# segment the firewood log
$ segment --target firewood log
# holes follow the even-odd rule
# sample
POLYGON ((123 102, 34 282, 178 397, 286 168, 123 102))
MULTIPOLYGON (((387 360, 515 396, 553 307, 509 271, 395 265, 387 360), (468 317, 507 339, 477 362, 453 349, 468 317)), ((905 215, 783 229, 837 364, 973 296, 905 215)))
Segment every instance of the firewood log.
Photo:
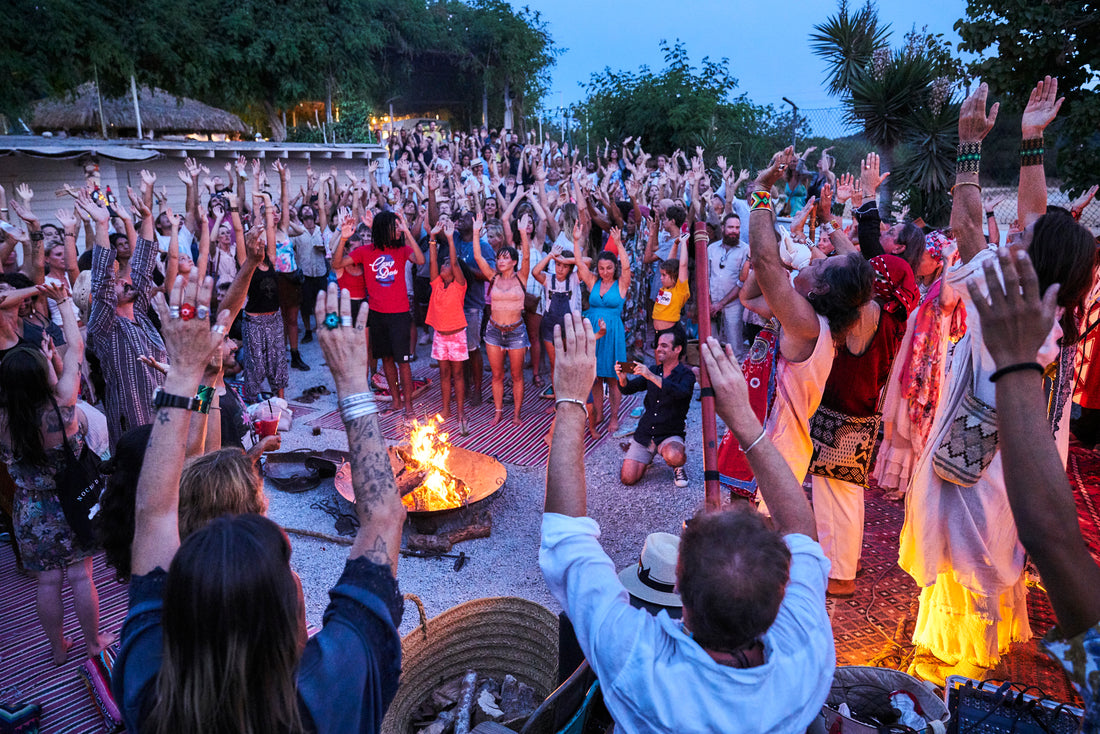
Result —
POLYGON ((476 686, 478 677, 475 670, 467 670, 463 682, 463 686, 458 705, 455 710, 455 721, 454 728, 455 734, 469 734, 471 727, 471 719, 475 697, 476 686))

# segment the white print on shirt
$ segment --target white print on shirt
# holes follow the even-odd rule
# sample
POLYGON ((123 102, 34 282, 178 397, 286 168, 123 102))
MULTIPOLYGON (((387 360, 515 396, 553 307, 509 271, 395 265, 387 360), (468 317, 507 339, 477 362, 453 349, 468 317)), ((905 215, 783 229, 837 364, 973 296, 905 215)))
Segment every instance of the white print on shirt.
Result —
POLYGON ((672 298, 672 292, 663 288, 658 291, 657 303, 662 306, 667 306, 671 304, 672 298))

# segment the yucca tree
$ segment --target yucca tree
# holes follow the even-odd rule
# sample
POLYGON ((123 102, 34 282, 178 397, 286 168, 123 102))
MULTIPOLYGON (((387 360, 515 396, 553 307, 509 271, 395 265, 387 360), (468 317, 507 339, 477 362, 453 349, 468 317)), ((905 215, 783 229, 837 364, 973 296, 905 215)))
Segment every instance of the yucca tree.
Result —
POLYGON ((954 155, 954 139, 945 145, 941 137, 957 120, 957 108, 949 104, 955 63, 941 38, 914 31, 906 35, 904 47, 897 49, 889 48, 890 27, 879 22, 877 9, 870 1, 853 13, 842 0, 835 15, 815 27, 810 39, 814 53, 826 62, 826 85, 831 94, 842 97, 848 122, 861 128, 868 142, 879 151, 885 169, 895 173, 886 182, 882 190, 889 208, 893 190, 914 187, 920 189, 921 195, 908 196, 912 212, 932 220, 932 211, 924 211, 924 205, 935 203, 934 190, 949 185, 950 168, 954 155), (918 161, 910 156, 935 156, 934 160, 918 161), (947 179, 940 176, 947 169, 947 179))

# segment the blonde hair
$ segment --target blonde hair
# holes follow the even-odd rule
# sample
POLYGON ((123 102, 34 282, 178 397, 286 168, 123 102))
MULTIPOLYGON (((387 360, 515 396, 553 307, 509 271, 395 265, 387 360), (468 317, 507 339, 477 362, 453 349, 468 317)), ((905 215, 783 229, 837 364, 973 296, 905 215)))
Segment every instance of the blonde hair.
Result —
POLYGON ((256 466, 252 459, 239 448, 226 448, 193 458, 185 465, 180 479, 179 528, 181 542, 214 519, 225 514, 233 515, 246 513, 263 514, 267 508, 267 501, 262 489, 263 485, 256 466))

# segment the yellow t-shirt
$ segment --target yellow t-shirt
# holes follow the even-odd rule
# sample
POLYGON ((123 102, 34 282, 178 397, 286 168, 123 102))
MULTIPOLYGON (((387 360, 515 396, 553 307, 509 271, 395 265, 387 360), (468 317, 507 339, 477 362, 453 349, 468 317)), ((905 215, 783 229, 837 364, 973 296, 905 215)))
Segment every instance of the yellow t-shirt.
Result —
POLYGON ((679 281, 670 289, 660 288, 652 312, 652 318, 657 321, 678 322, 681 317, 682 308, 690 296, 689 285, 687 281, 679 281))

